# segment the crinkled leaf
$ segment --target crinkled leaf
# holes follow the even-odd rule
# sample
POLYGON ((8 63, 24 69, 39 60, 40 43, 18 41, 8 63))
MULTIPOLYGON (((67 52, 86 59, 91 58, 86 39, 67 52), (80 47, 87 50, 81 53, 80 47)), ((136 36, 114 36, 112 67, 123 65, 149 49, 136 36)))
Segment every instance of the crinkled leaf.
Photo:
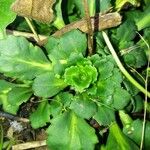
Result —
POLYGON ((32 94, 32 91, 30 87, 15 87, 13 88, 12 89, 8 94, 8 100, 9 104, 14 105, 18 105, 19 107, 22 103, 28 101, 32 94))
POLYGON ((70 110, 71 108, 72 110, 73 111, 79 116, 82 118, 84 118, 88 119, 92 117, 95 113, 97 111, 97 107, 95 103, 89 99, 86 95, 78 95, 80 96, 75 96, 75 97, 70 106, 70 110))
POLYGON ((32 127, 36 129, 42 127, 46 125, 46 123, 50 121, 50 114, 51 112, 49 103, 44 98, 44 101, 40 103, 37 109, 30 115, 30 119, 32 127))
POLYGON ((58 72, 56 73, 62 73, 66 67, 67 66, 69 65, 68 62, 69 57, 73 54, 77 54, 79 55, 81 53, 85 53, 86 47, 87 47, 86 38, 85 34, 84 34, 77 30, 73 30, 71 31, 66 33, 62 36, 59 38, 49 37, 48 42, 45 47, 49 55, 50 60, 51 60, 54 67, 55 69, 55 65, 59 66, 60 67, 58 72))
POLYGON ((101 80, 99 76, 99 79, 97 83, 97 92, 96 94, 98 97, 99 95, 102 102, 103 103, 110 106, 113 104, 113 98, 114 92, 116 88, 121 88, 121 83, 123 79, 122 80, 122 75, 120 71, 118 70, 120 69, 114 68, 112 72, 112 76, 111 76, 108 78, 104 80, 101 80))
POLYGON ((75 115, 75 113, 71 112, 65 112, 64 114, 60 115, 56 118, 52 120, 51 124, 47 131, 48 135, 48 138, 47 143, 50 149, 64 150, 68 149, 75 150, 81 150, 79 149, 88 150, 93 150, 97 142, 97 138, 94 129, 88 125, 86 121, 75 115))
POLYGON ((63 81, 67 82, 65 83, 73 87, 76 91, 83 92, 86 87, 87 89, 90 85, 90 84, 94 83, 97 79, 97 72, 96 68, 90 65, 85 65, 87 66, 78 65, 80 66, 72 66, 68 68, 65 69, 65 73, 64 76, 65 80, 63 81))
POLYGON ((65 88, 66 87, 66 83, 64 83, 64 81, 58 76, 53 73, 45 73, 47 74, 42 74, 36 77, 33 83, 33 90, 35 95, 42 97, 51 97, 55 95, 65 88))
POLYGON ((136 26, 134 22, 130 20, 126 20, 124 23, 119 26, 119 28, 117 28, 116 34, 113 34, 112 36, 114 41, 115 38, 117 40, 116 47, 117 45, 117 48, 119 43, 119 48, 120 50, 123 49, 127 48, 133 45, 133 42, 132 41, 136 35, 136 26))
POLYGON ((147 61, 146 53, 145 53, 143 49, 137 48, 139 49, 135 49, 133 50, 129 53, 124 55, 124 59, 126 63, 132 67, 139 68, 140 68, 145 65, 146 65, 147 61))
POLYGON ((108 56, 91 58, 93 61, 94 66, 96 67, 99 73, 99 78, 102 80, 104 80, 108 78, 113 75, 113 71, 115 64, 116 66, 114 59, 113 60, 112 56, 108 55, 108 56))
POLYGON ((114 121, 115 121, 115 111, 111 108, 108 107, 104 105, 99 104, 98 106, 98 110, 94 116, 94 118, 99 124, 104 126, 109 125, 114 121))
POLYGON ((117 109, 122 109, 126 106, 127 106, 130 101, 131 97, 131 96, 127 91, 122 88, 116 88, 113 95, 113 107, 117 109))
POLYGON ((118 127, 117 123, 113 123, 110 127, 109 135, 106 143, 105 150, 114 150, 112 149, 119 150, 139 150, 139 149, 135 143, 123 134, 119 127, 118 127))
POLYGON ((12 3, 14 0, 1 0, 0 3, 0 39, 4 38, 5 34, 6 36, 5 30, 7 26, 15 20, 16 14, 10 10, 10 7, 12 3))
POLYGON ((51 63, 49 62, 44 54, 40 48, 29 43, 25 38, 21 37, 8 36, 7 38, 8 39, 0 40, 0 71, 6 75, 10 77, 22 79, 32 79, 36 76, 43 73, 49 72, 52 68, 51 63))
POLYGON ((138 89, 130 82, 126 79, 125 78, 123 82, 127 90, 132 96, 136 96, 139 92, 139 89, 138 89))

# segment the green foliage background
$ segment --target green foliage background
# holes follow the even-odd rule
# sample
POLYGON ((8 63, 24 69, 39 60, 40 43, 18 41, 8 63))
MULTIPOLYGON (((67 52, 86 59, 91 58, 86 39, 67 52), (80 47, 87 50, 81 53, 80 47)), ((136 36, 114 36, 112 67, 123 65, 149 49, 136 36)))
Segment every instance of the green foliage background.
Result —
MULTIPOLYGON (((23 37, 18 37, 6 34, 6 27, 11 30, 15 25, 15 30, 27 32, 29 29, 25 21, 16 16, 10 9, 10 5, 12 4, 13 0, 0 0, 0 7, 0 71, 1 75, 0 82, 0 101, 3 111, 8 112, 13 114, 17 114, 20 106, 30 100, 30 98, 35 97, 40 101, 35 111, 31 113, 29 118, 31 122, 32 127, 36 129, 39 128, 47 127, 47 144, 50 149, 55 150, 88 150, 98 149, 107 150, 111 150, 115 149, 122 150, 136 150, 140 147, 142 131, 142 120, 138 117, 133 117, 133 113, 142 113, 144 104, 144 97, 140 90, 129 82, 127 78, 122 74, 109 50, 105 43, 101 32, 94 32, 95 53, 91 56, 87 56, 87 39, 86 34, 78 30, 73 30, 58 38, 49 35, 47 43, 43 46, 39 46, 23 37), (91 124, 93 120, 99 124, 97 129, 91 124)), ((98 1, 89 0, 88 3, 91 16, 98 12, 102 13, 107 12, 111 7, 113 11, 120 11, 123 18, 122 23, 118 27, 106 30, 107 33, 122 63, 134 78, 143 86, 145 85, 146 72, 148 60, 150 53, 148 45, 150 44, 150 2, 147 0, 112 0, 98 1)), ((53 32, 61 28, 66 24, 81 19, 84 15, 84 7, 80 0, 66 1, 65 8, 62 0, 57 0, 55 6, 55 19, 50 25, 45 25, 35 21, 32 22, 39 33, 53 32)), ((150 141, 149 132, 150 124, 148 118, 145 125, 144 148, 146 150, 150 149, 150 141)))

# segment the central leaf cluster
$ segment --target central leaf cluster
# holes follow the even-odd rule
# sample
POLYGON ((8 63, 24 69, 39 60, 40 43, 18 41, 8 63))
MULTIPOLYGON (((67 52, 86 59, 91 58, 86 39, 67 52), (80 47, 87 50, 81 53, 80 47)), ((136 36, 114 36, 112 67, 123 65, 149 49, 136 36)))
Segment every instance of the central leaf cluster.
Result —
POLYGON ((75 65, 77 66, 72 66, 68 68, 65 69, 65 75, 64 73, 65 82, 73 88, 75 89, 75 91, 81 92, 85 91, 83 90, 87 88, 91 85, 90 84, 94 83, 97 79, 97 75, 98 75, 96 68, 90 65, 83 66, 81 65, 75 65))

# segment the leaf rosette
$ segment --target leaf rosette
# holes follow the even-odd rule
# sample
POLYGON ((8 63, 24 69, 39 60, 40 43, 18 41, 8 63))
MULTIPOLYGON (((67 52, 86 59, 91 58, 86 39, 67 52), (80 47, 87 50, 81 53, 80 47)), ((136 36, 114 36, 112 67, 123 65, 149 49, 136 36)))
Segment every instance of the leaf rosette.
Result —
POLYGON ((84 65, 86 66, 79 65, 75 65, 77 66, 72 66, 68 68, 65 69, 65 75, 64 73, 65 82, 72 87, 76 91, 81 93, 82 92, 87 88, 91 85, 90 84, 94 83, 97 79, 97 74, 98 76, 97 70, 96 68, 90 65, 84 65))

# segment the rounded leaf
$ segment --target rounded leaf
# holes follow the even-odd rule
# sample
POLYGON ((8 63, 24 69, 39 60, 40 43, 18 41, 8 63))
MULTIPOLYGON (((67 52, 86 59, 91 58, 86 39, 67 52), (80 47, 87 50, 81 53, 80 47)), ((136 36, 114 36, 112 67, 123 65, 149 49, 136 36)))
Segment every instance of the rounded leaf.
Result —
POLYGON ((90 65, 83 66, 79 65, 81 66, 72 66, 69 68, 65 69, 65 75, 64 73, 65 81, 67 84, 72 86, 75 90, 79 92, 83 92, 85 88, 88 88, 90 84, 94 83, 97 79, 97 72, 96 68, 90 65))

